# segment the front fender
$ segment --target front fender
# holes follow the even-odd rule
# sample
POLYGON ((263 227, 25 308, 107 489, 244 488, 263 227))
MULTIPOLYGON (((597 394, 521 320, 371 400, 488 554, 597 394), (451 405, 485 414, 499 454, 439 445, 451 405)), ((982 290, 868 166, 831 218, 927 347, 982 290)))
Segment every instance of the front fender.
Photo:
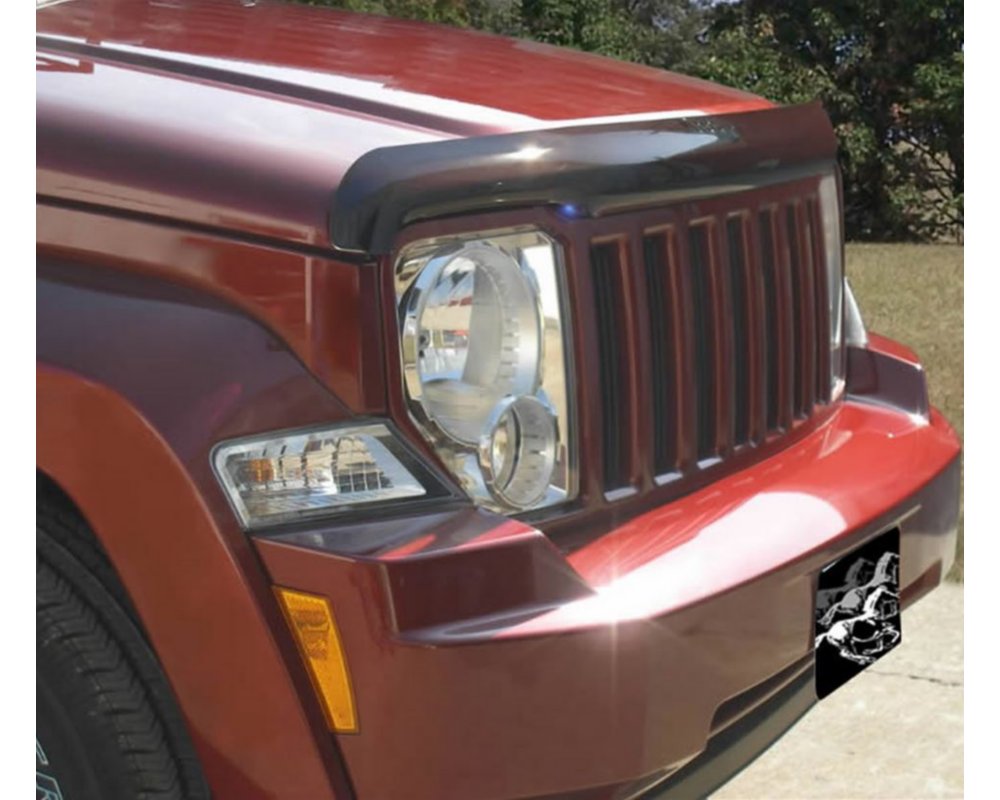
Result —
POLYGON ((37 465, 73 499, 105 548, 133 602, 178 699, 213 791, 218 797, 348 797, 347 781, 334 740, 327 732, 295 648, 280 617, 264 572, 211 474, 208 453, 217 440, 260 430, 346 418, 348 413, 266 329, 244 316, 165 283, 87 269, 48 269, 41 261, 38 288, 37 465))

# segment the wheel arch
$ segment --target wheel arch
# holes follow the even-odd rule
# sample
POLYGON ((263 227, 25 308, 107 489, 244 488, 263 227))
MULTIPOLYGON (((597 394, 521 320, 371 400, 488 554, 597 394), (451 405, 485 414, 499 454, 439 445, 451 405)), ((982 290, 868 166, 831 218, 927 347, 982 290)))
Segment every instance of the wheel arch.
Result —
POLYGON ((279 796, 350 797, 349 778, 252 542, 239 527, 212 472, 209 454, 217 441, 256 432, 347 418, 352 413, 314 376, 274 332, 238 308, 180 281, 104 267, 46 251, 39 254, 36 306, 36 469, 71 499, 114 566, 178 700, 209 783, 216 795, 248 798, 279 796))

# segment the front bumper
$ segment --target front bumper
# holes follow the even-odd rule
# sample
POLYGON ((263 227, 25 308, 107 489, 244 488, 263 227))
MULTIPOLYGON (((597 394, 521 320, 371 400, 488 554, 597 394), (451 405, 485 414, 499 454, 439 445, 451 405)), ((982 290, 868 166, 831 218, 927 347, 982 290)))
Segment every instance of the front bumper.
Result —
POLYGON ((359 798, 632 797, 658 782, 656 790, 697 794, 724 780, 797 718, 814 698, 810 679, 814 594, 819 569, 890 526, 901 530, 901 579, 904 607, 939 583, 954 557, 958 499, 958 445, 954 432, 935 411, 925 417, 867 400, 850 400, 820 428, 787 450, 673 503, 636 518, 566 556, 548 538, 524 525, 466 510, 366 524, 364 531, 308 531, 256 543, 274 583, 329 596, 342 636, 356 694, 361 733, 337 738, 359 798), (376 551, 348 557, 310 548, 357 536, 383 542, 376 551), (796 700, 784 716, 770 713, 789 695, 796 700))
POLYGON ((657 800, 703 798, 730 779, 777 741, 787 731, 817 702, 815 687, 815 671, 812 658, 808 657, 764 684, 762 688, 750 691, 754 701, 743 714, 712 735, 702 753, 678 770, 669 772, 665 780, 657 780, 653 788, 636 796, 637 800, 657 800))

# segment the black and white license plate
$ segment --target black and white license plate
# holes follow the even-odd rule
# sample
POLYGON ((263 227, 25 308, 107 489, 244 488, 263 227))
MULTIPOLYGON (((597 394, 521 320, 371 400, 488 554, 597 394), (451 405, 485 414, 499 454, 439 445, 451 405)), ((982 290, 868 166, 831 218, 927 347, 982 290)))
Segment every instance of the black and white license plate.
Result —
POLYGON ((817 593, 815 631, 816 687, 819 698, 825 697, 899 644, 901 640, 901 622, 899 596, 899 530, 894 529, 879 536, 827 566, 820 572, 817 593))

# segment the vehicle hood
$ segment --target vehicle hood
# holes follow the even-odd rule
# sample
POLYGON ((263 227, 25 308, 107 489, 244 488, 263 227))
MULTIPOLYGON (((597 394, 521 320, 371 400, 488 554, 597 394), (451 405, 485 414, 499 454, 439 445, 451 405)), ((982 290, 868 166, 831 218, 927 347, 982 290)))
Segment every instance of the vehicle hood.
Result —
POLYGON ((681 75, 560 48, 454 28, 282 3, 196 0, 165 3, 128 0, 66 0, 39 9, 37 16, 39 194, 98 203, 112 202, 142 212, 153 202, 158 213, 212 225, 250 225, 256 232, 323 245, 325 235, 324 202, 352 162, 373 148, 414 142, 640 118, 728 113, 770 106, 762 98, 681 75), (183 174, 203 176, 208 168, 223 188, 184 185, 183 174), (143 157, 172 165, 170 177, 147 175, 143 157), (265 190, 264 207, 238 208, 249 189, 265 190))

